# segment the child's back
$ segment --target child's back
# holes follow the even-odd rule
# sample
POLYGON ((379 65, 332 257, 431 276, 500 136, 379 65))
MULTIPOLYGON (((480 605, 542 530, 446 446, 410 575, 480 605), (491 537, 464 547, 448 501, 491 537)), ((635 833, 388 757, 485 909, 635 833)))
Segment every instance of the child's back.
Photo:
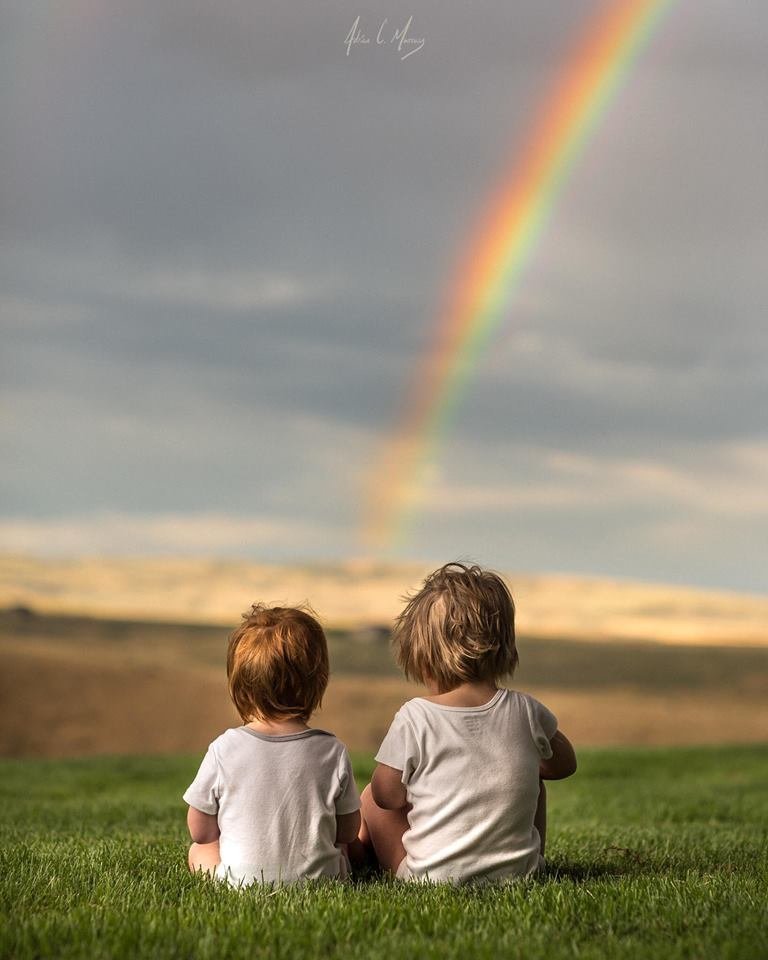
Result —
POLYGON ((337 877, 344 872, 344 860, 336 844, 337 816, 351 813, 360 808, 346 749, 333 735, 315 728, 290 734, 268 735, 244 726, 227 730, 211 744, 196 777, 184 795, 184 800, 196 809, 217 816, 221 865, 216 874, 235 883, 249 883, 253 880, 283 882, 324 877, 337 877))
POLYGON ((539 766, 542 759, 553 755, 549 742, 558 727, 555 717, 539 701, 520 693, 500 688, 488 703, 477 707, 451 707, 422 698, 413 699, 400 708, 375 760, 401 771, 411 809, 408 818, 409 828, 402 838, 407 857, 398 875, 427 876, 433 880, 486 878, 492 879, 529 874, 540 864, 540 838, 534 822, 539 795, 539 766))

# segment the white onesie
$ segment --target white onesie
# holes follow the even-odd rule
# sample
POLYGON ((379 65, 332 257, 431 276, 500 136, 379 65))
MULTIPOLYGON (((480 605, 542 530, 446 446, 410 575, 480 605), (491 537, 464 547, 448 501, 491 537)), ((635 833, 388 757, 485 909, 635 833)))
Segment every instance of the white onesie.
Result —
POLYGON ((550 741, 557 729, 557 719, 543 704, 526 694, 501 688, 487 704, 469 708, 440 705, 421 697, 409 701, 398 711, 376 757, 376 761, 401 771, 411 809, 408 815, 409 827, 402 839, 407 854, 397 876, 440 881, 492 880, 532 874, 540 865, 540 838, 533 822, 539 794, 539 762, 552 756, 550 741))
POLYGON ((215 874, 236 886, 256 881, 291 882, 302 879, 345 876, 345 857, 336 845, 336 816, 351 813, 361 806, 347 750, 335 736, 317 728, 286 735, 271 737, 243 726, 228 730, 211 743, 195 778, 182 797, 191 807, 218 817, 221 864, 215 874))

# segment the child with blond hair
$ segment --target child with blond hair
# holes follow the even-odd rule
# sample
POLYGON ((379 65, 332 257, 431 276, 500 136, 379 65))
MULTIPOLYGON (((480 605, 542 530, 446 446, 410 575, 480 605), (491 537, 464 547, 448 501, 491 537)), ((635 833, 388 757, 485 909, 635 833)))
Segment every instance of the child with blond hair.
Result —
POLYGON ((356 838, 360 824, 360 801, 346 747, 329 732, 307 726, 311 716, 320 705, 329 677, 328 645, 321 625, 307 610, 254 604, 230 638, 227 657, 227 678, 231 698, 243 721, 243 726, 229 729, 211 743, 195 778, 182 797, 189 805, 187 821, 192 841, 188 859, 191 871, 205 871, 238 887, 256 881, 289 883, 306 879, 345 877, 349 874, 345 845, 356 838))
POLYGON ((514 625, 515 607, 507 586, 498 575, 474 565, 450 562, 429 576, 396 621, 393 639, 397 662, 408 678, 425 686, 428 694, 410 700, 397 712, 376 756, 377 764, 370 785, 363 791, 360 842, 372 848, 381 867, 401 879, 444 881, 497 880, 533 874, 543 866, 546 823, 546 797, 543 780, 569 777, 576 769, 575 753, 550 710, 530 695, 499 687, 499 680, 512 675, 518 662, 514 625))

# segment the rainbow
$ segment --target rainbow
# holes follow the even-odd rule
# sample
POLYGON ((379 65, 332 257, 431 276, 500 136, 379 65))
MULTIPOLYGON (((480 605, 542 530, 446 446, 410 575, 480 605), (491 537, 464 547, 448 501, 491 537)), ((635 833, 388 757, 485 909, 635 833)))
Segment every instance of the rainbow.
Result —
POLYGON ((485 212, 471 238, 437 322, 433 345, 419 367, 401 418, 368 482, 365 540, 373 547, 393 546, 401 539, 417 506, 427 470, 434 460, 465 392, 472 373, 496 330, 508 315, 511 304, 568 176, 642 47, 647 42, 672 0, 613 0, 597 12, 558 77, 508 175, 491 196, 485 212))

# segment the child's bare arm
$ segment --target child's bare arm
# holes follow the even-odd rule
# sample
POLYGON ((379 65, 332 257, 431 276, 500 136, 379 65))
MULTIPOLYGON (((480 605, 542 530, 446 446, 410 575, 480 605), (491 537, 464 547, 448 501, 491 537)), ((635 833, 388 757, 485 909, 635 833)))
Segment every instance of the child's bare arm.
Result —
POLYGON ((348 814, 336 815, 336 822, 337 826, 336 837, 336 843, 350 843, 357 838, 360 829, 361 821, 361 812, 358 810, 348 814))
POLYGON ((374 801, 380 808, 390 810, 398 810, 407 806, 407 791, 401 780, 402 771, 396 769, 380 763, 374 771, 371 782, 371 791, 374 801))
POLYGON ((191 838, 196 843, 206 844, 214 842, 219 838, 220 832, 216 815, 207 814, 191 806, 188 808, 187 823, 191 838))
POLYGON ((567 738, 561 731, 557 730, 550 741, 553 753, 551 758, 540 761, 539 775, 541 779, 552 780, 564 779, 572 775, 577 770, 577 761, 573 747, 567 738))

